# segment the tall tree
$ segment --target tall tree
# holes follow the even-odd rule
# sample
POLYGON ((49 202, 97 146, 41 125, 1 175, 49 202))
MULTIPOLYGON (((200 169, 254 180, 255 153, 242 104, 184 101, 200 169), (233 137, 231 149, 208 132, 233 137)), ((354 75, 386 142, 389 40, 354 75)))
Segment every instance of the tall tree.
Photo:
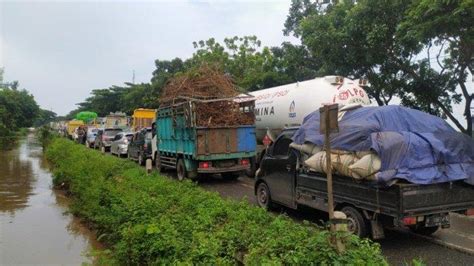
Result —
POLYGON ((473 38, 472 29, 472 1, 384 0, 361 0, 359 1, 337 1, 340 3, 322 6, 310 1, 294 1, 286 25, 285 32, 300 36, 302 43, 321 64, 317 74, 338 74, 354 78, 367 77, 371 85, 367 89, 368 95, 380 105, 387 104, 397 95, 403 104, 452 120, 461 131, 471 134, 472 130, 471 126, 470 103, 473 97, 465 88, 465 79, 472 63, 473 38), (463 95, 465 100, 466 127, 462 126, 452 113, 453 105, 459 103, 463 95), (444 63, 440 70, 431 65, 433 50, 438 49, 438 61, 444 63), (457 92, 456 85, 461 88, 461 93, 457 92), (445 55, 444 61, 439 59, 445 55))
MULTIPOLYGON (((474 1, 470 0, 413 0, 406 17, 400 27, 399 35, 408 43, 419 43, 419 45, 408 46, 411 52, 420 52, 422 48, 433 52, 433 58, 429 55, 426 64, 431 64, 432 60, 436 66, 436 70, 433 70, 435 78, 430 79, 432 85, 440 87, 444 93, 450 93, 454 102, 459 103, 460 99, 464 99, 464 116, 467 124, 463 125, 453 116, 451 108, 451 102, 445 101, 446 97, 439 97, 439 94, 431 95, 431 101, 442 110, 443 114, 449 118, 461 131, 472 136, 472 120, 471 105, 474 97, 474 93, 467 88, 466 81, 469 72, 473 75, 474 65, 474 1)), ((416 73, 411 73, 416 77, 416 73)))

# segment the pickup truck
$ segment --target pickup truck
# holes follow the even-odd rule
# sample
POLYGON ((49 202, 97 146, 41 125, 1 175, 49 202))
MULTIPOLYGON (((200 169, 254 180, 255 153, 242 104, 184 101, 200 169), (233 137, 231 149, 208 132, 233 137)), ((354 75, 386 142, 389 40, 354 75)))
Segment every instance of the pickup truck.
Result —
MULTIPOLYGON (((388 187, 379 187, 366 181, 357 181, 347 177, 333 175, 333 192, 335 209, 343 212, 347 215, 349 231, 361 237, 372 236, 373 240, 385 237, 383 228, 407 227, 416 233, 430 235, 440 228, 450 227, 449 212, 465 213, 471 213, 474 206, 474 187, 461 181, 446 183, 423 185, 408 183, 400 181, 388 187)), ((326 212, 328 212, 326 175, 311 171, 303 166, 300 152, 291 148, 291 138, 297 128, 291 128, 284 131, 267 150, 257 174, 255 185, 255 193, 258 205, 264 208, 271 208, 274 203, 295 209, 299 206, 305 206, 326 212)))

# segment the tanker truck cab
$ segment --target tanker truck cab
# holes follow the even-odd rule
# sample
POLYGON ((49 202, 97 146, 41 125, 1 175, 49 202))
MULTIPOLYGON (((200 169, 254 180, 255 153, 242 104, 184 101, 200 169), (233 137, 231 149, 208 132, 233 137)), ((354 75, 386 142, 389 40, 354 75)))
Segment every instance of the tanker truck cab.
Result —
POLYGON ((363 88, 367 83, 365 79, 355 80, 339 76, 326 76, 313 79, 256 91, 250 93, 255 99, 255 107, 254 111, 256 121, 257 155, 252 161, 252 170, 247 172, 247 176, 254 176, 260 161, 272 136, 278 136, 284 129, 294 127, 300 126, 305 116, 317 109, 326 103, 337 103, 341 105, 350 105, 354 104, 369 105, 370 101, 367 94, 363 88))

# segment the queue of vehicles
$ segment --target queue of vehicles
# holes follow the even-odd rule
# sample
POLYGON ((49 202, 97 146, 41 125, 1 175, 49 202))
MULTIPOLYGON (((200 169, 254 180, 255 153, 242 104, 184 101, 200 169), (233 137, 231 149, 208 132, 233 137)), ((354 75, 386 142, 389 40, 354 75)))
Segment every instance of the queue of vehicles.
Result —
MULTIPOLYGON (((326 103, 337 103, 341 105, 359 104, 364 105, 371 104, 363 87, 365 80, 356 81, 338 76, 328 76, 303 82, 295 83, 250 93, 254 100, 251 105, 242 106, 240 112, 251 111, 255 116, 255 124, 213 128, 200 127, 196 125, 193 104, 198 100, 188 99, 178 104, 151 111, 139 109, 135 112, 132 129, 118 127, 116 122, 89 132, 86 144, 91 147, 120 156, 125 156, 143 165, 147 159, 151 159, 158 170, 165 168, 176 169, 178 179, 193 178, 208 174, 219 174, 227 178, 235 178, 244 171, 252 178, 260 168, 261 173, 255 177, 255 193, 258 205, 267 209, 276 204, 296 209, 301 206, 305 206, 327 212, 328 204, 325 175, 309 172, 300 167, 299 154, 290 148, 291 136, 302 123, 304 117, 326 103), (137 118, 141 114, 147 117, 137 118)), ((466 213, 474 210, 474 187, 456 182, 428 185, 406 184, 398 184, 385 188, 376 188, 367 182, 354 182, 345 177, 336 176, 334 182, 334 196, 337 210, 344 212, 348 218, 350 231, 362 237, 382 238, 384 227, 407 227, 418 233, 431 234, 440 228, 450 227, 448 212, 466 213)))

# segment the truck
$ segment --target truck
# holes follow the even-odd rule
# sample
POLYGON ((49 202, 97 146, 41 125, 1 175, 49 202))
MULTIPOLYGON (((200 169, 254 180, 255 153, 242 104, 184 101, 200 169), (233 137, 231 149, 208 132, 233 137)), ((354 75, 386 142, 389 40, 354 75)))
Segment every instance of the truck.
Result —
POLYGON ((78 137, 73 135, 75 135, 75 131, 79 126, 84 125, 84 122, 82 120, 78 120, 74 119, 67 122, 67 132, 68 136, 70 139, 74 139, 78 137))
MULTIPOLYGON (((254 101, 242 101, 238 104, 242 107, 236 111, 252 117, 252 123, 233 126, 199 126, 197 119, 198 115, 197 104, 209 104, 230 101, 235 103, 236 99, 206 99, 187 98, 175 104, 160 107, 157 111, 156 121, 153 127, 156 132, 152 144, 152 158, 158 171, 164 168, 176 169, 179 181, 188 178, 193 179, 203 175, 221 174, 223 178, 235 179, 250 167, 250 159, 255 156, 256 145, 253 107, 254 101)), ((228 109, 227 112, 235 112, 228 109)))
MULTIPOLYGON (((474 186, 469 185, 462 180, 453 182, 422 185, 402 182, 398 182, 388 187, 379 187, 367 181, 357 181, 351 178, 333 175, 333 193, 335 209, 343 212, 347 215, 349 231, 361 237, 371 236, 375 239, 384 238, 384 228, 392 228, 407 227, 418 234, 431 235, 440 228, 450 227, 449 212, 453 212, 465 214, 472 213, 474 206, 474 186)), ((279 137, 270 145, 261 162, 260 170, 257 175, 254 190, 258 205, 264 208, 271 208, 275 203, 294 209, 304 206, 323 211, 328 213, 327 180, 325 174, 313 172, 302 166, 301 153, 290 147, 292 137, 297 128, 290 128, 283 131, 279 137)))
POLYGON ((106 116, 105 121, 105 127, 108 128, 120 128, 124 129, 124 128, 128 127, 129 123, 128 122, 128 118, 126 114, 121 112, 117 112, 113 113, 111 112, 110 114, 106 116))
POLYGON ((134 110, 134 112, 132 116, 132 128, 134 131, 138 131, 141 129, 151 127, 153 122, 155 122, 156 118, 156 109, 151 109, 139 108, 134 110))
POLYGON ((256 157, 251 160, 251 167, 247 175, 253 177, 261 159, 263 158, 266 148, 271 141, 272 136, 277 136, 283 129, 291 127, 300 126, 305 116, 319 108, 324 103, 338 103, 342 105, 356 104, 365 105, 369 105, 370 101, 363 87, 367 86, 367 81, 364 79, 354 80, 340 76, 327 76, 265 89, 248 93, 255 98, 256 134, 258 147, 256 157))

